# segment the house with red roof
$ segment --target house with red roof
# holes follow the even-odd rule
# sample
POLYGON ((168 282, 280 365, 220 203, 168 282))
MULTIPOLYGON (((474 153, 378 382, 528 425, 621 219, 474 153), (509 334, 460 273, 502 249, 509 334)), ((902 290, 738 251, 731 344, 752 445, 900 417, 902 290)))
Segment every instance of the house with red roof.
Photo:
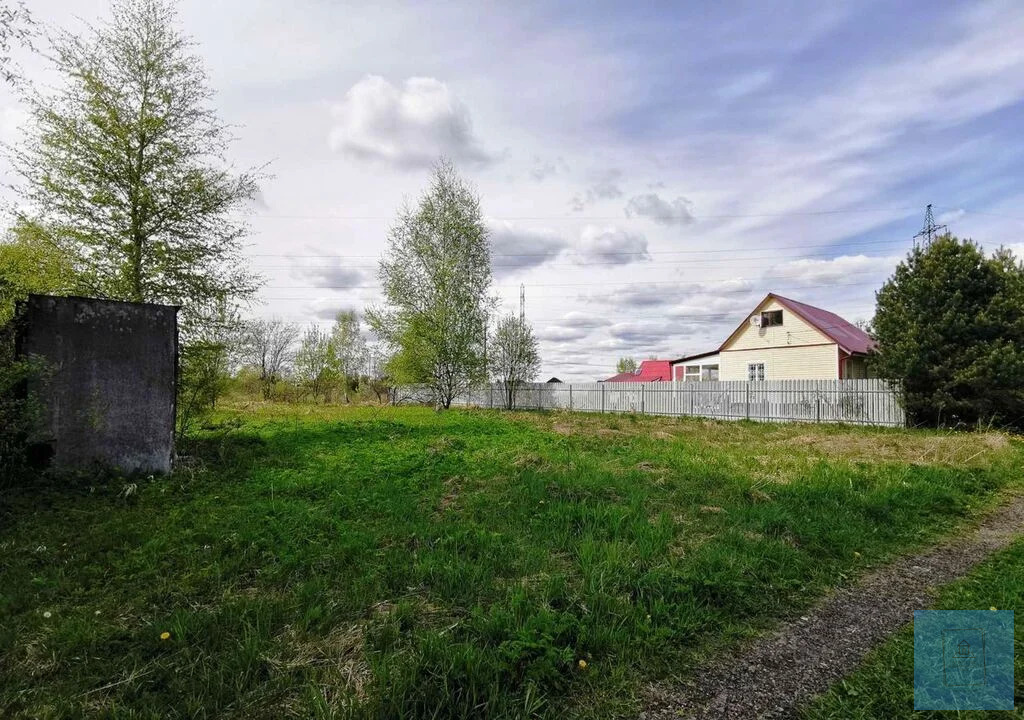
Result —
POLYGON ((671 381, 671 361, 665 360, 642 360, 639 367, 635 372, 618 373, 602 382, 646 382, 671 381))
POLYGON ((796 379, 855 379, 868 377, 867 356, 875 347, 875 342, 866 332, 832 312, 770 292, 724 341, 717 351, 692 355, 671 362, 674 379, 682 381, 715 379, 756 381, 796 379))

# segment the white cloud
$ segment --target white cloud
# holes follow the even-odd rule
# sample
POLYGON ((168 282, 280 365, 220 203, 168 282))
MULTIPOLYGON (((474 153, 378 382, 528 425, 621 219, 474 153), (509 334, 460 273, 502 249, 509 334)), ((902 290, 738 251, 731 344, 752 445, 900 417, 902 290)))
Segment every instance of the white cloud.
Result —
POLYGON ((626 231, 613 226, 603 227, 588 225, 582 229, 577 245, 577 256, 582 259, 623 265, 649 259, 647 239, 641 234, 626 231))
POLYGON ((953 222, 963 217, 967 213, 962 207, 954 210, 950 210, 942 213, 937 217, 937 223, 942 224, 953 222))
POLYGON ((590 331, 585 328, 564 327, 555 325, 556 326, 546 326, 535 329, 535 335, 539 340, 559 343, 568 341, 579 340, 587 336, 590 331))
POLYGON ((464 164, 487 164, 496 159, 483 150, 473 130, 469 111, 444 83, 433 78, 411 77, 397 87, 382 77, 370 74, 358 82, 347 92, 344 99, 331 109, 335 123, 328 136, 331 148, 357 158, 382 161, 404 169, 429 166, 442 155, 464 164))
POLYGON ((765 87, 773 78, 772 70, 762 69, 741 75, 718 88, 717 93, 720 98, 726 101, 737 100, 753 93, 765 87))
POLYGON ((319 298, 309 303, 308 310, 308 314, 320 321, 333 321, 336 317, 338 313, 344 310, 352 310, 361 311, 358 307, 352 303, 346 302, 337 298, 319 298))
POLYGON ((586 206, 600 200, 609 200, 621 197, 624 193, 619 184, 624 174, 617 168, 610 168, 605 170, 591 173, 591 183, 582 194, 575 195, 570 201, 570 208, 575 212, 582 212, 586 206))
POLYGON ((299 263, 293 267, 292 274, 311 283, 312 287, 328 289, 354 289, 362 284, 364 276, 360 270, 349 267, 343 260, 336 258, 324 258, 311 257, 302 259, 299 263))
POLYGON ((691 212, 692 203, 684 197, 679 197, 671 201, 664 200, 654 192, 632 197, 625 207, 625 213, 627 217, 646 217, 659 224, 666 225, 686 225, 693 222, 694 218, 691 212))
POLYGON ((539 182, 544 180, 549 177, 568 172, 568 165, 562 157, 558 157, 553 160, 544 160, 535 155, 533 158, 533 164, 529 172, 530 176, 535 180, 539 182))
POLYGON ((814 259, 806 258, 775 265, 766 272, 766 285, 777 284, 816 284, 836 282, 847 278, 852 275, 883 278, 892 272, 901 259, 899 256, 866 256, 861 254, 854 256, 845 255, 831 259, 814 259))
POLYGON ((492 268, 496 276, 511 275, 521 271, 540 266, 557 257, 569 244, 562 236, 553 231, 545 229, 524 228, 507 221, 487 219, 493 259, 492 268))

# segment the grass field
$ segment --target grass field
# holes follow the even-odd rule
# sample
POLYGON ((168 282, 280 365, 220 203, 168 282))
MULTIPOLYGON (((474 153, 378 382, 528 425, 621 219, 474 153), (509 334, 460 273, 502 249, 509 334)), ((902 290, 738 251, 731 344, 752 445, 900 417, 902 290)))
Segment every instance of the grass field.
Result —
POLYGON ((647 683, 687 673, 710 654, 803 609, 830 586, 850 581, 867 566, 954 529, 1016 479, 1024 448, 1006 437, 821 426, 726 423, 646 417, 452 411, 439 414, 424 408, 321 408, 275 406, 224 412, 220 424, 196 435, 181 469, 166 479, 54 481, 4 492, 0 506, 0 717, 420 717, 627 716, 637 710, 647 683))
POLYGON ((1024 627, 1019 614, 1024 606, 1024 541, 1018 541, 1015 545, 995 555, 966 577, 943 589, 934 607, 941 610, 998 608, 1016 610, 1014 643, 1015 699, 1016 711, 914 712, 914 640, 912 627, 908 627, 868 656, 860 669, 806 709, 802 716, 806 720, 887 720, 898 717, 915 718, 941 718, 956 717, 963 720, 987 718, 1020 718, 1020 707, 1024 699, 1024 627))

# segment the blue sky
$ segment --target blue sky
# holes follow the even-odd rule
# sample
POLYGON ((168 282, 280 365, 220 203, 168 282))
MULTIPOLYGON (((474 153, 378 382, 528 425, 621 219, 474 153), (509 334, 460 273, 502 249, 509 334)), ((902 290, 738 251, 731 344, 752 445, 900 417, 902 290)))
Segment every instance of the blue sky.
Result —
MULTIPOLYGON (((311 0, 284 3, 265 0, 182 1, 181 25, 199 44, 223 118, 240 126, 233 159, 241 166, 271 162, 271 173, 253 217, 252 261, 269 281, 253 313, 303 322, 327 322, 335 310, 377 302, 375 259, 385 247, 387 227, 405 198, 414 199, 427 180, 431 160, 442 153, 452 157, 479 189, 492 232, 497 291, 510 310, 525 283, 528 315, 542 340, 545 375, 589 379, 606 375, 620 355, 671 357, 714 348, 766 292, 773 291, 828 308, 852 320, 871 318, 874 292, 908 248, 929 201, 952 230, 991 247, 1024 243, 1024 2, 848 2, 587 4, 516 3, 348 4, 311 0)), ((34 0, 36 18, 69 28, 104 17, 105 2, 34 0)), ((24 117, 12 98, 1 96, 0 135, 12 140, 24 117)), ((46 78, 37 60, 24 59, 28 74, 46 78)))

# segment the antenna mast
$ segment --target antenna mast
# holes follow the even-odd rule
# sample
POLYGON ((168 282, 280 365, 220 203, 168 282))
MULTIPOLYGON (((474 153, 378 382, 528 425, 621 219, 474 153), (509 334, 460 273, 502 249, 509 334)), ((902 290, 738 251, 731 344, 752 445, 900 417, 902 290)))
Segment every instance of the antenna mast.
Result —
POLYGON ((926 249, 932 243, 934 239, 944 234, 938 231, 948 231, 946 224, 936 225, 931 204, 929 203, 926 208, 925 220, 922 228, 914 237, 914 248, 917 249, 920 241, 926 249))

